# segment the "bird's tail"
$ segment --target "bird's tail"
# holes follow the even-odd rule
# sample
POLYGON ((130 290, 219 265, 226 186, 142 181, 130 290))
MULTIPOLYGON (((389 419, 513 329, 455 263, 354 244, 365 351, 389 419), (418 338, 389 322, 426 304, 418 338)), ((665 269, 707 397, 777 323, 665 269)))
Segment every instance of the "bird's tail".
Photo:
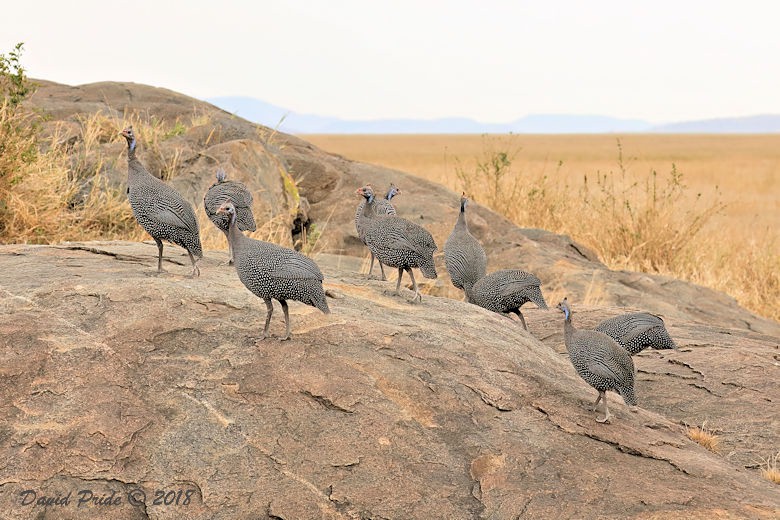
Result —
POLYGON ((315 295, 311 299, 310 304, 320 310, 325 314, 330 314, 330 310, 327 301, 324 290, 320 285, 319 290, 315 292, 315 295))
POLYGON ((665 328, 661 328, 658 332, 659 337, 660 341, 655 343, 657 344, 659 343, 663 345, 662 349, 678 349, 678 347, 665 328))
POLYGON ((627 406, 637 406, 637 398, 634 392, 633 387, 619 387, 619 392, 627 406))
POLYGON ((534 303, 541 309, 547 310, 548 306, 542 294, 541 290, 537 285, 531 288, 528 296, 530 300, 534 303))
POLYGON ((418 266, 422 273, 425 278, 432 279, 437 279, 437 273, 435 265, 431 254, 430 258, 425 256, 418 266))

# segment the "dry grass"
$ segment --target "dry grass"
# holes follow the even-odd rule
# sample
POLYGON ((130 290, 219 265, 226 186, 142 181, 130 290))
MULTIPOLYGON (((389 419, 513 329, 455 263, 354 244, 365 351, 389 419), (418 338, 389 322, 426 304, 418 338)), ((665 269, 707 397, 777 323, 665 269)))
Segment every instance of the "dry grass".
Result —
MULTIPOLYGON (((181 149, 161 146, 164 141, 186 132, 186 124, 178 121, 168 124, 137 114, 127 114, 121 118, 98 113, 77 120, 78 128, 76 135, 67 134, 62 124, 54 128, 43 138, 37 131, 41 117, 21 107, 12 107, 6 104, 0 106, 0 140, 5 144, 0 158, 0 243, 51 243, 71 240, 118 239, 139 240, 146 235, 137 224, 122 187, 110 185, 106 177, 107 170, 118 168, 119 155, 106 155, 104 144, 124 141, 119 135, 119 129, 133 124, 143 145, 149 148, 152 158, 161 164, 164 179, 175 176, 181 160, 181 149)), ((203 116, 194 113, 191 124, 203 124, 203 116)), ((202 227, 211 226, 204 214, 199 219, 202 227)))
POLYGON ((408 171, 458 191, 465 188, 474 199, 497 210, 521 226, 542 228, 569 235, 595 250, 609 267, 661 273, 728 292, 747 308, 773 319, 780 319, 780 309, 774 304, 780 293, 780 136, 627 135, 619 139, 610 135, 550 136, 507 135, 503 136, 392 136, 305 136, 314 144, 351 158, 408 171))
MULTIPOLYGON (((174 178, 181 170, 183 148, 165 142, 182 134, 192 127, 210 125, 208 116, 196 113, 187 121, 162 122, 145 114, 126 114, 121 117, 107 115, 101 112, 76 119, 78 129, 61 124, 49 128, 45 133, 39 132, 41 118, 32 111, 0 104, 0 140, 3 152, 0 156, 0 243, 49 243, 103 239, 145 240, 148 236, 135 220, 125 193, 124 184, 112 185, 107 178, 107 173, 126 170, 123 139, 118 131, 130 124, 135 128, 147 167, 158 172, 165 181, 174 178)), ((275 217, 263 219, 252 237, 293 247, 290 233, 290 215, 280 214, 275 217)), ((201 205, 194 205, 204 249, 227 250, 226 238, 209 220, 201 205)), ((318 239, 326 227, 327 222, 309 230, 297 246, 308 253, 316 253, 318 239)), ((291 206, 297 207, 299 197, 295 180, 279 165, 291 206)), ((210 136, 203 145, 208 146, 210 136)))
POLYGON ((762 469, 762 476, 771 482, 776 484, 780 484, 780 452, 777 453, 765 459, 762 469))
POLYGON ((713 430, 706 428, 706 420, 700 428, 696 426, 687 428, 686 433, 689 438, 713 453, 718 453, 719 449, 720 440, 713 430))
POLYGON ((56 131, 45 152, 37 153, 37 134, 20 129, 32 129, 37 116, 20 110, 12 111, 0 109, 0 126, 7 129, 18 123, 15 131, 4 132, 0 139, 18 149, 36 150, 18 155, 3 154, 4 162, 1 167, 0 199, 2 203, 3 216, 0 228, 0 241, 41 243, 76 238, 116 238, 132 235, 132 215, 119 190, 109 188, 101 172, 102 162, 98 159, 90 173, 85 175, 86 161, 70 150, 56 131))

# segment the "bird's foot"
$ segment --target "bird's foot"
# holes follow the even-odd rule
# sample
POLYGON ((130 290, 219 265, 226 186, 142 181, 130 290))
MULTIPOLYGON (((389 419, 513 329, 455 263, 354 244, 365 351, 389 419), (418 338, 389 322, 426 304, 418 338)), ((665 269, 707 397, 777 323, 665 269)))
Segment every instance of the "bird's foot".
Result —
POLYGON ((423 302, 422 301, 422 297, 420 293, 418 291, 412 298, 412 299, 408 302, 414 304, 423 302))
POLYGON ((188 276, 188 278, 195 278, 200 276, 200 270, 196 265, 188 276))
POLYGON ((596 421, 603 424, 609 424, 610 422, 610 414, 606 414, 604 418, 596 418, 596 421))
POLYGON ((639 409, 638 410, 638 406, 631 406, 630 405, 629 410, 634 413, 638 413, 639 409))
POLYGON ((265 340, 268 336, 267 334, 263 334, 260 336, 249 338, 256 346, 260 346, 258 345, 265 340))
POLYGON ((287 341, 291 340, 291 334, 288 334, 288 335, 284 337, 280 337, 279 340, 280 342, 287 341))

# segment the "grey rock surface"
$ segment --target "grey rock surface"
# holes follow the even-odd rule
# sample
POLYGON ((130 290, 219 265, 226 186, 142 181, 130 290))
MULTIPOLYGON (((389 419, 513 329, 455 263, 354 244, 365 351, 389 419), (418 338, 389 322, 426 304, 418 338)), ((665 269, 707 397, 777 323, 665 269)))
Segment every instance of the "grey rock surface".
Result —
MULTIPOLYGON (((0 377, 0 509, 7 518, 450 518, 775 518, 780 512, 778 489, 745 464, 777 449, 778 339, 743 330, 671 321, 667 322, 682 350, 637 355, 640 412, 634 414, 613 398, 613 425, 597 425, 587 407, 595 396, 562 355, 562 319, 558 312, 527 309, 529 333, 507 324, 506 318, 454 299, 430 297, 422 307, 385 293, 383 282, 367 280, 354 272, 356 260, 327 254, 316 257, 324 272, 332 313, 327 316, 308 306, 290 303, 297 327, 291 342, 266 341, 258 347, 249 339, 263 323, 264 306, 241 285, 223 253, 207 252, 197 280, 174 274, 155 276, 156 249, 153 243, 97 242, 51 246, 10 245, 0 248, 0 377), (682 423, 699 423, 702 417, 721 431, 727 451, 714 455, 687 439, 682 423), (70 506, 22 506, 20 495, 25 489, 52 496, 73 492, 70 506), (119 506, 74 506, 79 489, 122 498, 119 506), (154 505, 155 491, 192 491, 188 505, 154 505), (126 497, 138 487, 146 492, 146 505, 130 505, 126 497)), ((580 326, 601 320, 609 311, 580 306, 580 326)), ((284 323, 274 320, 271 332, 280 333, 284 323)), ((184 255, 166 260, 187 265, 184 255)))

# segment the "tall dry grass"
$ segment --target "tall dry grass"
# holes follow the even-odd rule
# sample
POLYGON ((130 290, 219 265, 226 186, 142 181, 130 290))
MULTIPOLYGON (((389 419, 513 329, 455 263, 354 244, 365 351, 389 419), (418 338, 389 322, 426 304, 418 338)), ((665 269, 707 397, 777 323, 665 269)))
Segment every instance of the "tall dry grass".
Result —
MULTIPOLYGON (((69 124, 52 127, 45 136, 38 130, 40 116, 35 113, 2 105, 0 109, 0 172, 13 172, 0 177, 0 243, 52 243, 101 239, 146 240, 148 236, 135 220, 122 185, 112 185, 107 178, 108 171, 126 170, 123 139, 118 130, 132 124, 144 154, 144 162, 159 165, 155 169, 165 181, 176 177, 180 170, 183 150, 175 146, 166 146, 165 141, 183 134, 192 127, 210 124, 209 117, 196 113, 185 120, 164 122, 144 114, 107 115, 101 112, 77 118, 77 131, 69 124), (122 146, 106 146, 112 143, 122 146)), ((318 239, 328 222, 311 229, 293 245, 288 215, 281 214, 260 223, 257 230, 250 235, 256 238, 298 248, 309 254, 316 254, 318 239)), ((201 204, 194 207, 199 224, 202 244, 206 250, 227 250, 227 239, 209 220, 201 204)), ((291 177, 284 171, 285 188, 295 204, 300 200, 297 187, 291 177)), ((203 145, 208 146, 209 137, 203 145)))
POLYGON ((98 113, 77 119, 78 130, 74 136, 62 125, 54 127, 46 138, 38 130, 41 116, 21 106, 12 107, 7 101, 0 108, 0 141, 4 144, 0 159, 0 243, 50 243, 70 240, 117 239, 141 239, 145 235, 135 221, 123 190, 110 184, 106 176, 107 170, 116 168, 120 156, 107 154, 103 144, 122 141, 117 130, 131 124, 137 129, 143 146, 148 146, 150 153, 162 166, 163 179, 176 176, 181 150, 164 151, 161 142, 183 132, 186 128, 181 121, 166 124, 139 114, 126 114, 121 118, 98 113))
POLYGON ((780 178, 780 136, 628 136, 619 140, 611 136, 505 136, 310 136, 306 138, 328 150, 357 159, 409 171, 457 190, 463 189, 477 201, 496 210, 520 226, 541 228, 568 235, 595 250, 603 261, 612 268, 664 274, 727 292, 756 313, 778 320, 780 311, 773 303, 780 297, 780 254, 777 182, 780 178))

